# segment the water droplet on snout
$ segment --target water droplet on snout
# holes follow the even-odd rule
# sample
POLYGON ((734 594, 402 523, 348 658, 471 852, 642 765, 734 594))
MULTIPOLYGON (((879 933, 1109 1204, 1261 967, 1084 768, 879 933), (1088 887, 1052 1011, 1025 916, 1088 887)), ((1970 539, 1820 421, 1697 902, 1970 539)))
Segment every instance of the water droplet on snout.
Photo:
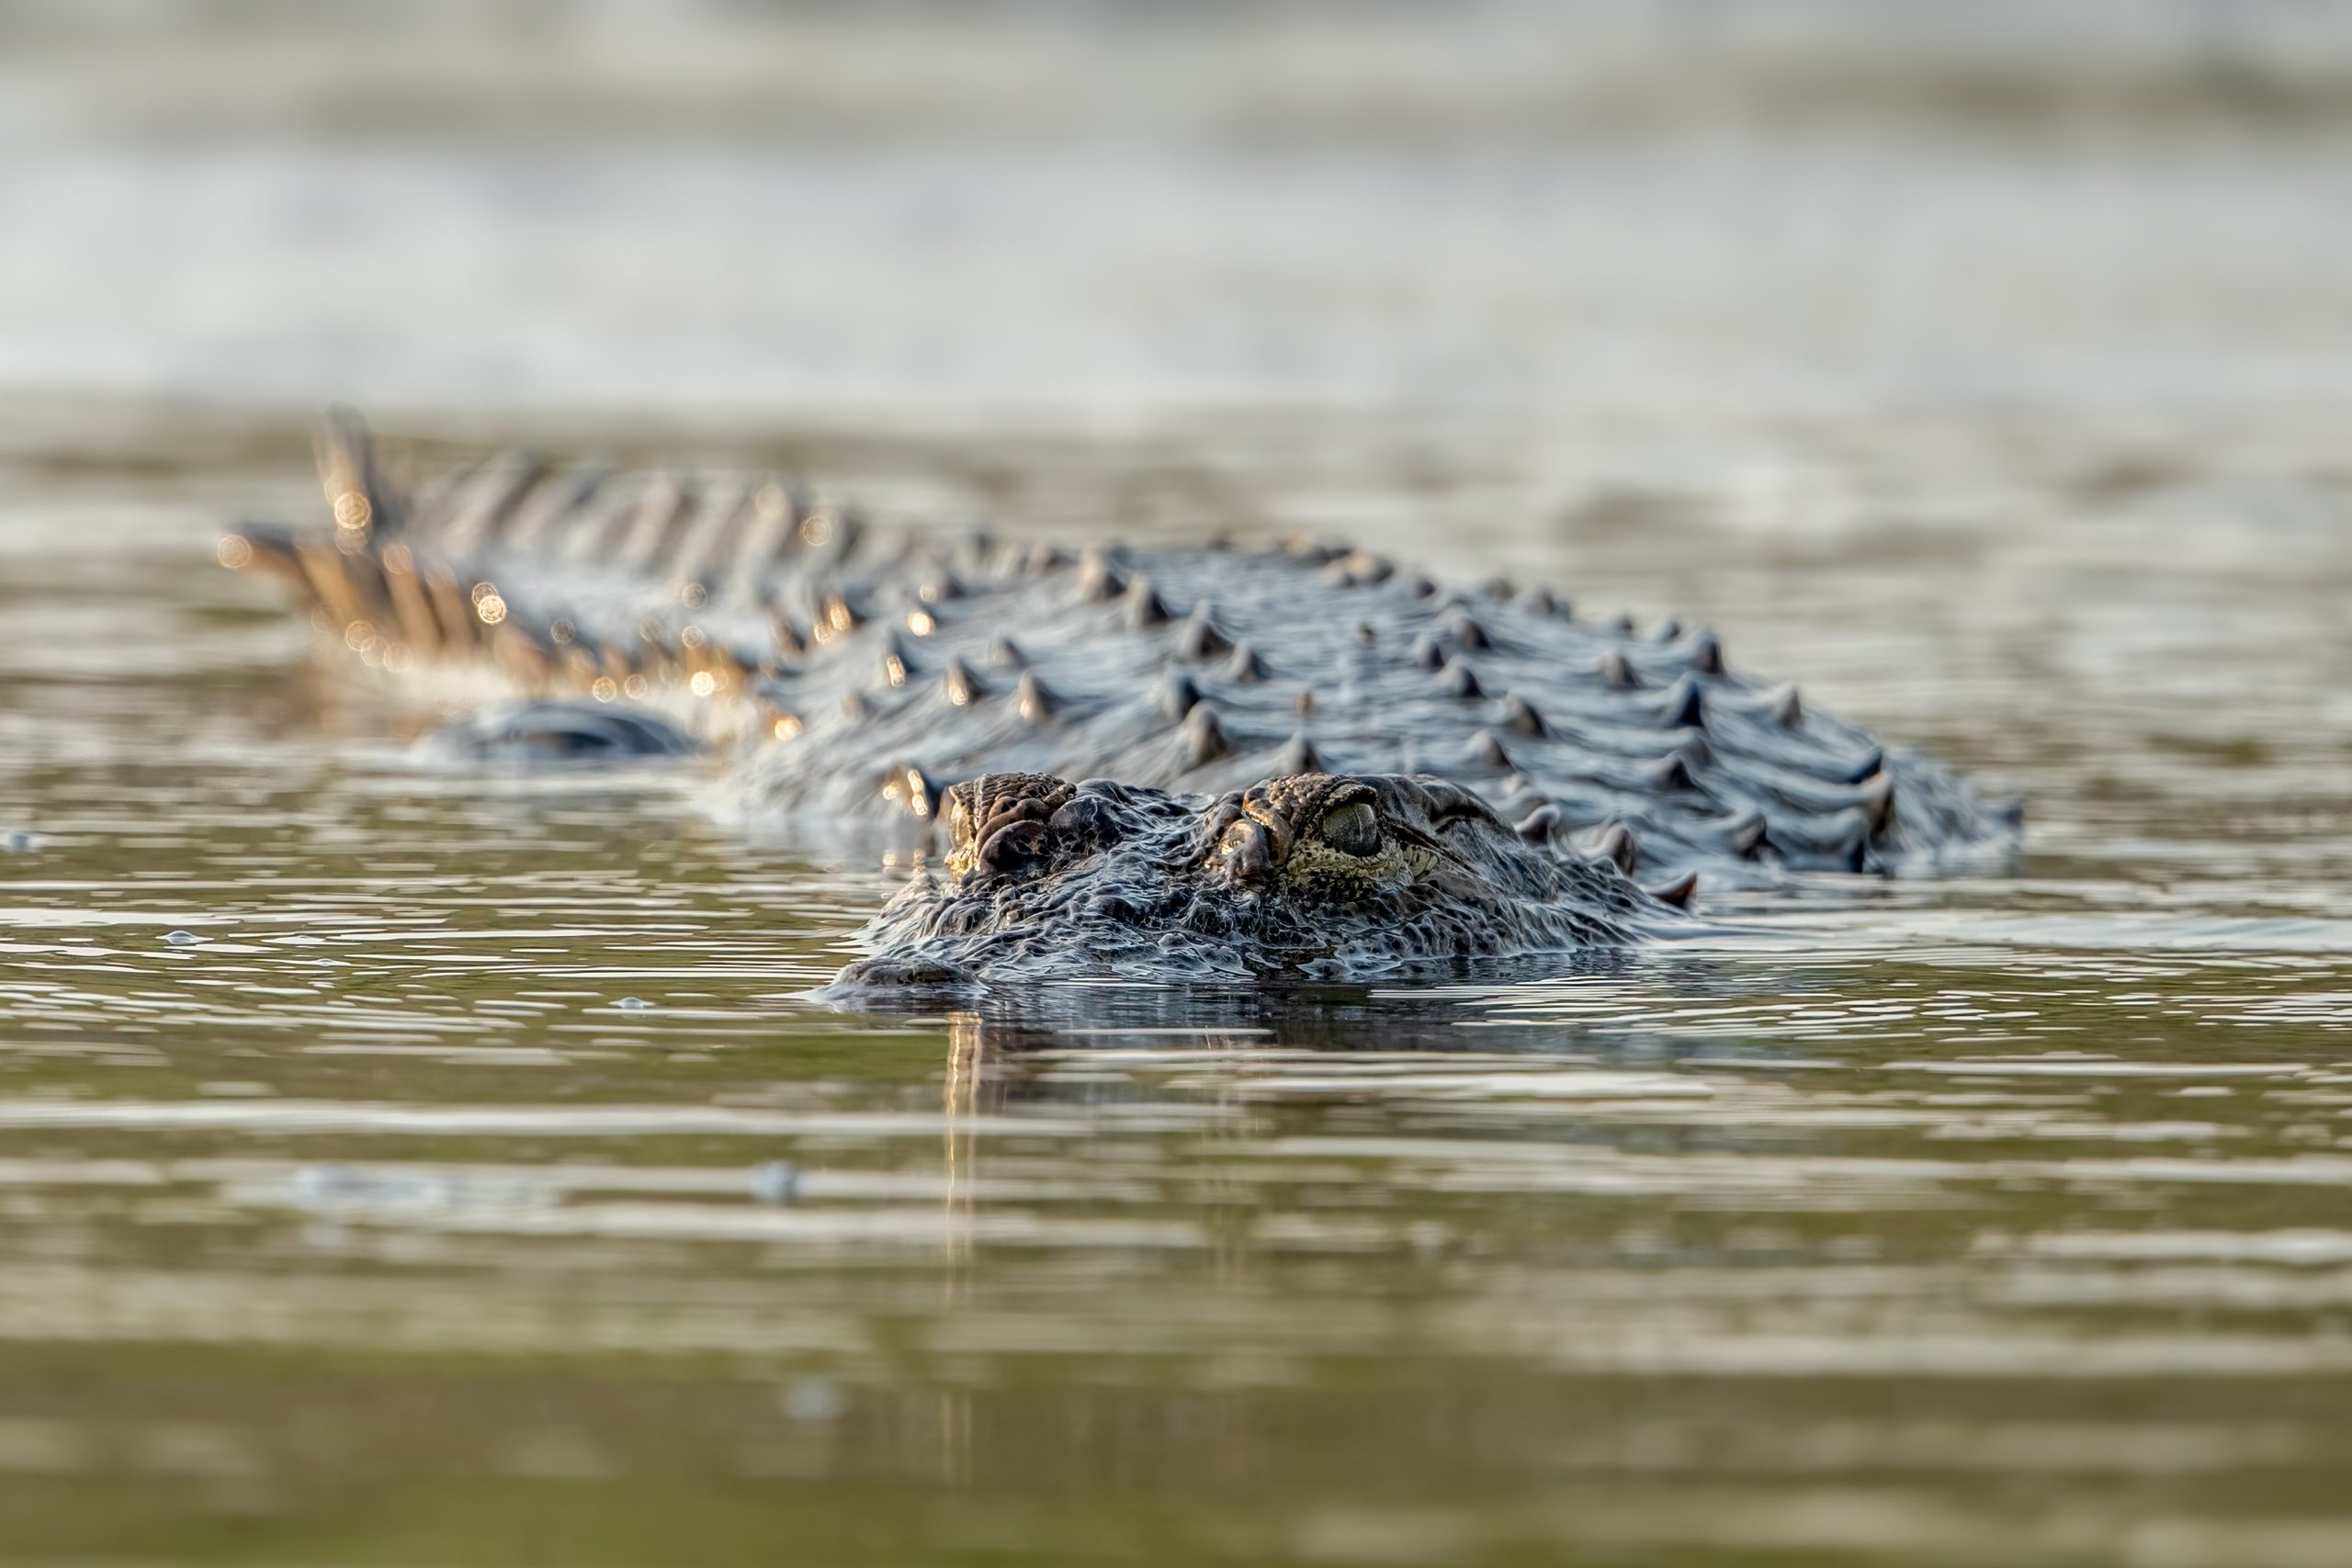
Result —
POLYGON ((202 943, 209 939, 185 930, 175 930, 165 934, 163 939, 165 942, 177 946, 186 946, 202 943))
POLYGON ((653 1004, 641 998, 631 996, 621 998, 616 1006, 624 1010, 646 1010, 651 1008, 653 1004))

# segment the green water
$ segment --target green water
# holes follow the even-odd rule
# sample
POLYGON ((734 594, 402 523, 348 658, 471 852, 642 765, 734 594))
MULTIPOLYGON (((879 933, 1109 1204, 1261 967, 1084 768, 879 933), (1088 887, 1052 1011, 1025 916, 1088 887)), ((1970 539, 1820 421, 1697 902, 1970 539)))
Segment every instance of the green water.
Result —
POLYGON ((1794 913, 1734 906, 1758 935, 1508 985, 1194 994, 1127 989, 940 1018, 839 1015, 805 1002, 899 874, 713 818, 697 777, 556 788, 401 773, 395 750, 435 700, 374 684, 250 582, 205 564, 224 520, 312 506, 298 425, 258 420, 233 440, 159 422, 0 464, 0 829, 30 834, 0 870, 0 1562, 337 1563, 2030 1562, 2292 1568, 2352 1560, 2352 715, 2343 469, 2246 447, 2183 470, 2162 433, 2050 447, 1996 421, 1917 431, 1778 430, 1788 460, 1871 498, 1869 533, 1758 528, 1740 491, 1619 485, 1554 500, 1491 432, 1427 451, 1408 491, 1378 462, 1394 433, 1340 420, 1279 444, 1215 428, 1049 440, 707 434, 723 459, 789 455, 827 473, 906 475, 975 504, 1027 497, 1032 527, 1207 529, 1237 504, 1273 521, 1340 513, 1410 554, 1423 516, 1467 518, 1446 558, 1464 576, 1510 559, 1570 583, 1588 604, 1711 619, 1748 665, 2030 795, 2030 851, 2010 876, 1825 893, 1794 913))
POLYGON ((602 1568, 748 1564, 2058 1564, 2104 1568, 2342 1568, 2352 1553, 2352 12, 2286 0, 1830 0, 1238 6, 222 3, 0 7, 0 1564, 602 1568), (440 454, 528 436, 554 454, 794 469, 894 515, 968 517, 1059 541, 1334 532, 1469 581, 1508 569, 1600 613, 1714 626, 1735 663, 2029 797, 2027 853, 2007 874, 1708 904, 1747 931, 1478 986, 1288 991, 1053 990, 950 1017, 847 1016, 805 1001, 905 870, 712 811, 707 774, 545 786, 404 771, 401 745, 459 693, 373 678, 210 553, 241 516, 316 517, 304 422, 334 399, 440 454))

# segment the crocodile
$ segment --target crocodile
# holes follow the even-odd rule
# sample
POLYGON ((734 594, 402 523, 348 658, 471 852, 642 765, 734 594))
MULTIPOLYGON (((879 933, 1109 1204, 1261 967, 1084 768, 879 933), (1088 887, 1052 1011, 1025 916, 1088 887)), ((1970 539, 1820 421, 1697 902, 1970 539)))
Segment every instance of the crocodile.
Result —
POLYGON ((985 527, 883 526, 852 506, 781 479, 618 472, 508 453, 417 478, 346 409, 324 419, 315 446, 331 519, 311 527, 250 522, 219 543, 222 564, 281 577, 341 646, 382 671, 488 665, 514 694, 430 742, 478 761, 633 759, 715 747, 735 759, 727 790, 740 811, 798 823, 892 825, 944 849, 876 919, 846 979, 922 985, 1046 975, 1361 974, 1476 955, 1571 951, 1637 941, 1688 908, 1695 885, 1768 886, 1797 873, 1895 875, 1984 862, 2015 848, 2019 807, 1984 800, 1951 771, 1736 669, 1713 630, 1582 615, 1555 590, 1498 579, 1462 591, 1378 553, 1322 540, 1076 549, 1002 539, 985 527))

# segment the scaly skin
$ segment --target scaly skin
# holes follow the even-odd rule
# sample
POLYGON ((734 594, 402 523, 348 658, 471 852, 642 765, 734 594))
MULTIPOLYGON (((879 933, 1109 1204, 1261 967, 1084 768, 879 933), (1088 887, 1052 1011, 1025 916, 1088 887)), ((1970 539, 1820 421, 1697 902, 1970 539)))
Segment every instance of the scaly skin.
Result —
POLYGON ((703 736, 744 738, 737 787, 750 810, 832 819, 890 815, 930 828, 959 782, 1030 775, 1046 823, 1083 804, 1121 816, 1120 835, 1040 876, 1013 876, 959 839, 949 863, 974 886, 910 890, 875 926, 885 961, 980 975, 1113 968, 1169 974, 1374 967, 1390 961, 1622 941, 1640 926, 1605 893, 1636 868, 1687 897, 1687 874, 1754 884, 1799 869, 1894 873, 2003 854, 2017 841, 2016 808, 1984 808, 1951 773, 1735 671, 1713 634, 1579 619, 1551 592, 1497 584, 1465 596, 1372 554, 1323 545, 1061 551, 962 535, 887 530, 778 483, 706 484, 497 459, 410 491, 346 412, 326 421, 318 449, 335 525, 313 532, 254 526, 222 542, 224 562, 288 577, 363 656, 393 670, 427 660, 496 660, 526 696, 588 699, 503 710, 441 742, 477 757, 628 755, 674 745, 675 734, 635 706, 665 705, 703 736), (1412 914, 1346 868, 1351 901, 1295 896, 1319 840, 1279 834, 1283 807, 1261 824, 1287 892, 1250 903, 1250 879, 1170 857, 1234 799, 1270 802, 1353 774, 1373 793, 1384 831, 1427 834, 1435 809, 1450 831, 1492 839, 1502 902, 1419 860, 1412 914), (1087 886, 1145 913, 1141 924, 1074 914, 1087 886), (1351 926, 1340 908, 1384 911, 1351 926))
POLYGON ((1097 780, 1076 785, 1045 774, 991 774, 948 789, 943 805, 949 842, 944 874, 913 880, 873 923, 877 954, 844 970, 836 990, 961 985, 971 981, 1116 974, 1164 979, 1234 978, 1286 972, 1330 977, 1407 972, 1460 960, 1623 945, 1672 912, 1606 859, 1589 859, 1521 838, 1470 791, 1426 777, 1291 775, 1210 799, 1097 780))

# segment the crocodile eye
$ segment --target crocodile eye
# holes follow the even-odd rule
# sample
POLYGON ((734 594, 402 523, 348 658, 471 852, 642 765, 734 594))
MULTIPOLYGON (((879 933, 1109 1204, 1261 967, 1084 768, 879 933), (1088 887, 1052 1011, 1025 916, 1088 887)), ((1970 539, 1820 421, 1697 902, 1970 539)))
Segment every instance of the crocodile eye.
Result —
POLYGON ((1381 836, 1375 813, 1369 802, 1359 800, 1332 807, 1324 814, 1321 824, 1321 836, 1328 844, 1344 853, 1367 858, 1376 854, 1380 849, 1381 836))

